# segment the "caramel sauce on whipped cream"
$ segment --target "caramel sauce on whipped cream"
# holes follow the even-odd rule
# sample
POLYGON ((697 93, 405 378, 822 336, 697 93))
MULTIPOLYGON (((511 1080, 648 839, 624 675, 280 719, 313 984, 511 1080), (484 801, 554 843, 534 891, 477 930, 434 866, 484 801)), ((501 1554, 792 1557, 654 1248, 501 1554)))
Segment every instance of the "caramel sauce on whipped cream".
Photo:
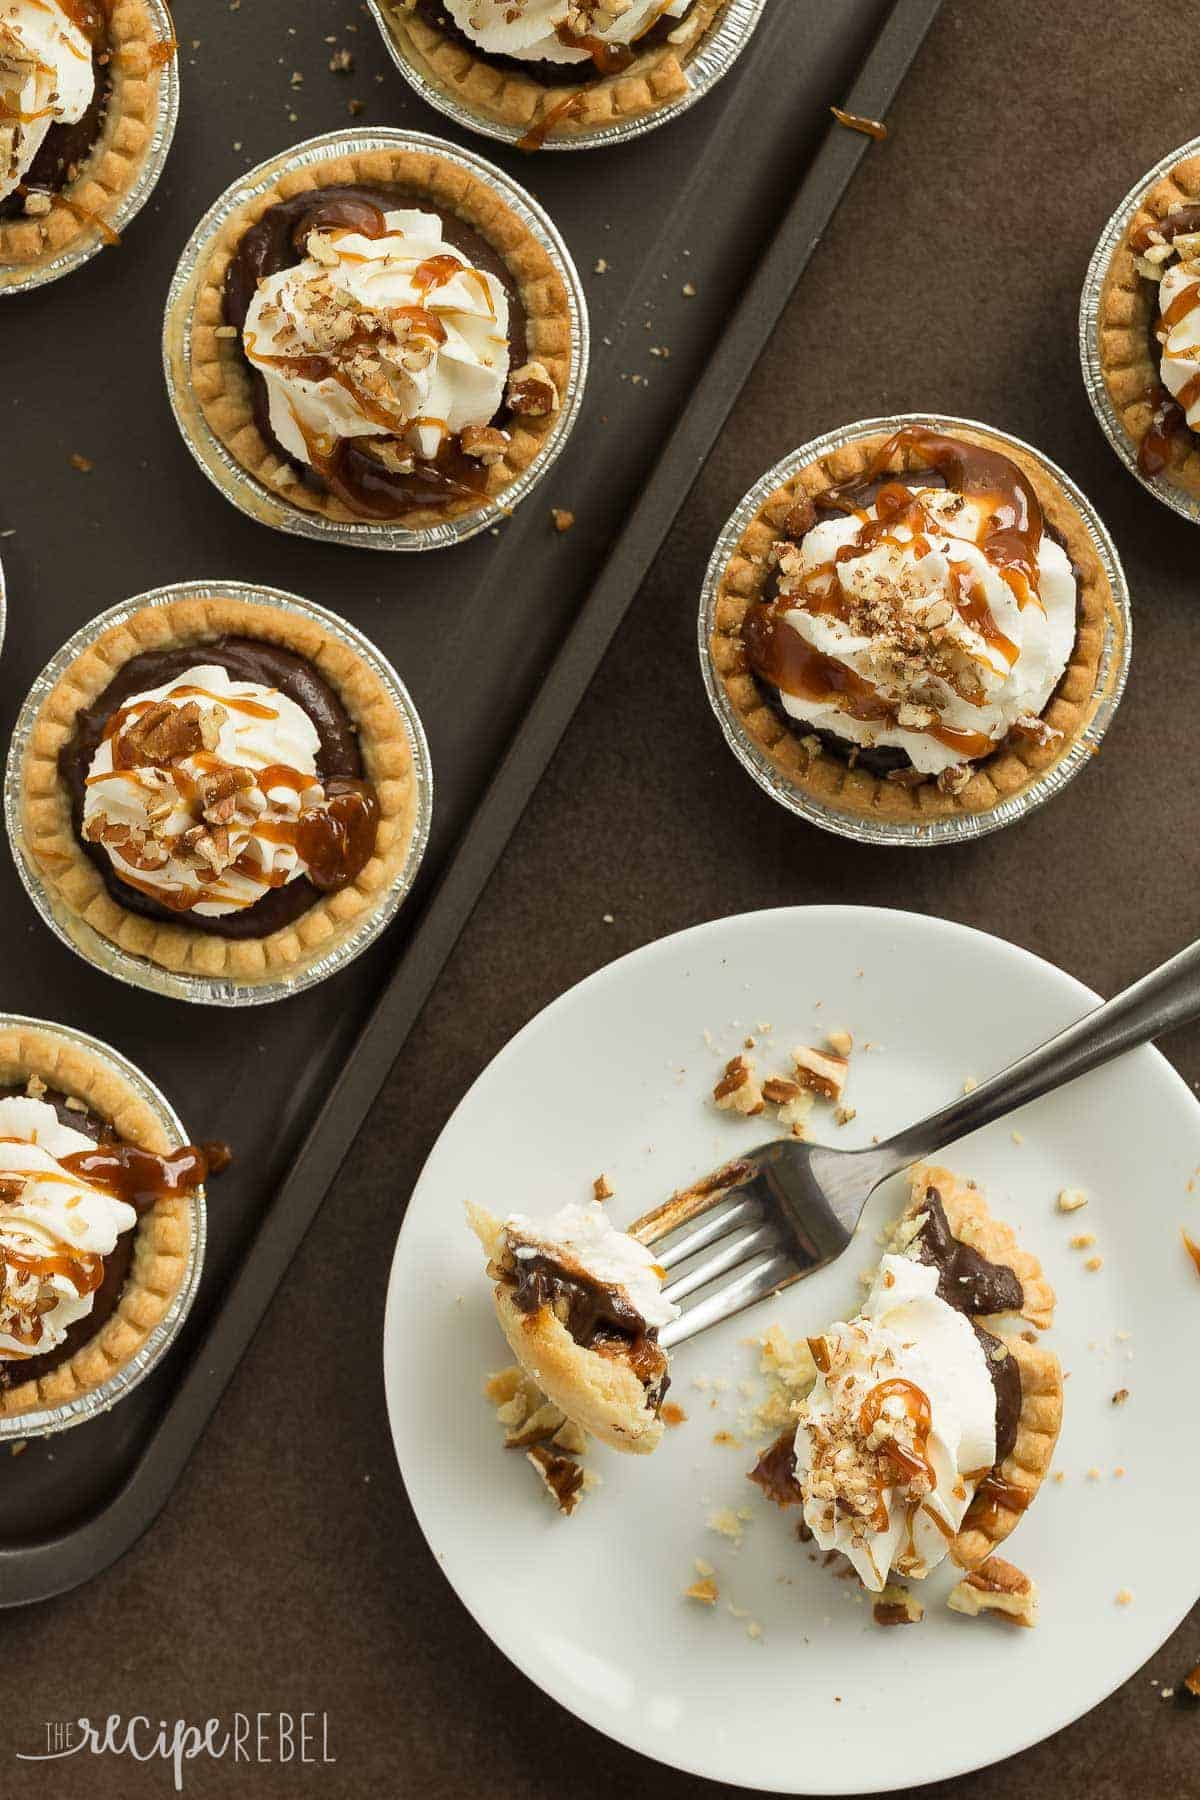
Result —
POLYGON ((1046 530, 1038 494, 1021 468, 1002 451, 913 425, 897 432, 880 446, 863 475, 798 502, 773 553, 774 568, 765 597, 748 607, 741 635, 749 669, 779 696, 785 714, 861 749, 904 753, 916 774, 949 778, 988 754, 1017 726, 1053 738, 1039 718, 1070 658, 1075 636, 1076 581, 1065 551, 1046 530), (898 475, 889 470, 904 453, 920 466, 898 475))

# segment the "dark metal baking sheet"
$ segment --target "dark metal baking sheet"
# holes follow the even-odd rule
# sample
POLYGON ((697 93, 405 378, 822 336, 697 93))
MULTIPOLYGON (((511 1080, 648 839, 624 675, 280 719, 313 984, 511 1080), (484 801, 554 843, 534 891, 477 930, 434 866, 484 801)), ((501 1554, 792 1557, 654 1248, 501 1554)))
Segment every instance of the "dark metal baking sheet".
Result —
POLYGON ((222 12, 219 35, 196 0, 175 10, 184 66, 179 137, 155 198, 124 244, 61 284, 7 305, 3 325, 5 487, 0 527, 12 609, 0 680, 0 729, 6 736, 30 680, 71 629, 117 599, 164 581, 218 575, 286 587, 341 611, 380 644, 407 680, 432 740, 438 802, 427 867, 403 916, 375 949, 337 979, 274 1008, 222 1015, 124 989, 70 955, 37 921, 9 865, 0 868, 0 917, 8 950, 3 1004, 91 1029, 134 1058, 169 1092, 194 1134, 227 1136, 240 1160, 211 1192, 209 1256, 200 1295, 182 1340, 160 1371, 106 1418, 28 1447, 0 1480, 0 1606, 28 1603, 85 1581, 126 1550, 157 1515, 239 1360, 507 840, 869 141, 828 123, 832 101, 876 117, 886 111, 940 0, 775 0, 734 74, 684 120, 622 148, 566 158, 494 152, 550 209, 584 272, 593 311, 594 368, 582 421, 557 470, 501 531, 449 552, 395 560, 292 540, 243 520, 195 471, 171 421, 157 368, 161 304, 178 251, 203 208, 238 171, 289 142, 345 122, 350 98, 366 100, 362 121, 442 130, 394 73, 365 12, 320 0, 290 11, 294 35, 273 8, 222 12), (351 75, 329 72, 330 34, 355 57, 351 75), (552 504, 576 512, 576 528, 559 537, 548 520, 552 504), (86 475, 70 464, 73 452, 94 460, 86 475))

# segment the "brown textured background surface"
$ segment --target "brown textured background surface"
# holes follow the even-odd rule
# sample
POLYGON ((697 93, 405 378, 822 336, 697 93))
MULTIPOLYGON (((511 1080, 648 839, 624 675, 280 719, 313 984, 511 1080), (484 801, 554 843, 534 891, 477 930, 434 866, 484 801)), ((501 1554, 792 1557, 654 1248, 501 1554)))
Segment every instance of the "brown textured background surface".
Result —
MULTIPOLYGON (((335 1766, 316 1769, 192 1765, 185 1790, 194 1796, 388 1793, 598 1800, 621 1788, 673 1796, 703 1788, 609 1744, 542 1697, 483 1639, 436 1570, 404 1500, 384 1420, 378 1332, 391 1241, 421 1161, 464 1088, 513 1031, 564 988, 619 953, 705 918, 781 903, 858 900, 945 914, 1021 943, 1107 993, 1183 943, 1196 929, 1195 683, 1183 673, 1196 636, 1197 530, 1158 507, 1121 469, 1094 424, 1081 386, 1074 341, 1078 290, 1091 247, 1115 202, 1147 166, 1200 129, 1185 53, 1194 0, 1162 0, 1151 22, 1137 0, 1085 10, 1029 0, 948 0, 893 113, 889 143, 872 151, 538 795, 183 1482, 147 1539, 88 1588, 0 1622, 0 1793, 130 1800, 171 1791, 165 1769, 86 1757, 41 1768, 11 1761, 14 1750, 40 1748, 43 1719, 137 1711, 164 1718, 275 1709, 326 1711, 335 1766), (987 419, 1044 447, 1102 508, 1126 562, 1136 613, 1133 679, 1098 765, 1031 821, 969 849, 870 852, 800 827, 754 788, 723 749, 698 681, 692 644, 697 586, 712 538, 743 491, 784 450, 838 421, 893 409, 939 409, 987 419), (329 1328, 330 1293, 362 1329, 329 1328)), ((1156 1696, 1200 1658, 1200 1616, 1194 1615, 1149 1667, 1090 1716, 1023 1757, 938 1791, 952 1796, 1180 1796, 1198 1791, 1200 1721, 1156 1696)), ((1200 1079, 1200 1031, 1169 1046, 1185 1076, 1200 1079)), ((322 68, 319 50, 280 43, 288 67, 322 68)))

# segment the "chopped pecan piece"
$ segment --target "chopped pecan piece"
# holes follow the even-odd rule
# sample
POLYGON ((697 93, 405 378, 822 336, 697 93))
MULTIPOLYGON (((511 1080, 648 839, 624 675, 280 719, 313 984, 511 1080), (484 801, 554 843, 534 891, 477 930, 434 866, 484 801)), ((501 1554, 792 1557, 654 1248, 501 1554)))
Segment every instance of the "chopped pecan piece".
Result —
POLYGON ((764 1099, 779 1109, 778 1117, 781 1123, 791 1128, 794 1135, 804 1136, 804 1121, 813 1107, 813 1094, 798 1082, 785 1077, 773 1076, 764 1081, 762 1089, 764 1099))
POLYGON ((783 522, 782 528, 783 536, 793 542, 799 542, 815 525, 817 518, 816 509, 812 500, 806 493, 797 498, 789 510, 783 522))
POLYGON ((899 1626, 919 1623, 924 1618, 924 1606, 901 1584, 889 1583, 883 1588, 873 1606, 873 1616, 876 1624, 882 1626, 899 1626))
POLYGON ((559 411, 560 401, 557 388, 545 365, 538 361, 529 361, 510 375, 506 399, 509 410, 518 416, 531 417, 544 416, 559 411))
POLYGON ((197 792, 202 819, 213 825, 227 825, 233 821, 237 810, 239 796, 255 786, 255 778, 251 769, 241 766, 227 766, 199 775, 197 782, 197 792))
POLYGON ((222 824, 207 828, 203 825, 197 825, 181 835, 180 844, 192 858, 205 865, 213 877, 218 876, 235 860, 231 851, 228 828, 222 824))
POLYGON ((737 1112, 747 1116, 757 1115, 764 1110, 763 1090, 754 1078, 752 1062, 739 1054, 730 1060, 713 1090, 713 1099, 718 1108, 737 1112))
POLYGON ((829 1052, 824 1052, 808 1046, 798 1046, 792 1052, 797 1081, 801 1087, 808 1089, 828 1100, 840 1102, 845 1088, 848 1072, 848 1058, 829 1052))
POLYGON ((946 1602, 950 1609, 971 1616, 992 1613, 1016 1625, 1031 1628, 1036 1624, 1038 1612, 1038 1590, 1032 1579, 1013 1565, 993 1555, 953 1588, 946 1602))
POLYGON ((125 724, 119 734, 117 747, 119 754, 115 759, 126 766, 163 766, 204 749, 215 749, 224 715, 223 709, 215 708, 206 717, 194 700, 180 706, 164 701, 155 703, 125 724))
POLYGON ((500 462, 506 454, 511 442, 509 434, 491 426, 466 425, 460 435, 461 448, 464 454, 481 462, 486 466, 492 466, 500 462))

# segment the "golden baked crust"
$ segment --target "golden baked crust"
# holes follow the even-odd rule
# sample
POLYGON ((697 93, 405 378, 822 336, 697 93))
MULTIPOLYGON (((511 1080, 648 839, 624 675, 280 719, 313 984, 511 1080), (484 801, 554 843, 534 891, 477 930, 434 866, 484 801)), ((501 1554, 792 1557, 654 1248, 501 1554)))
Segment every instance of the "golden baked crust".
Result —
POLYGON ((82 169, 61 192, 82 211, 77 213, 59 199, 45 218, 19 217, 0 221, 0 271, 8 285, 20 285, 21 275, 64 253, 77 239, 96 233, 92 217, 107 222, 136 180, 152 142, 163 84, 166 78, 163 44, 154 15, 144 0, 117 0, 109 22, 112 92, 100 136, 82 169), (5 265, 20 265, 16 275, 5 265))
POLYGON ((547 118, 555 120, 541 141, 568 138, 607 126, 647 116, 678 100, 689 90, 688 66, 723 11, 726 0, 697 0, 686 23, 694 28, 686 44, 659 43, 620 74, 549 86, 470 49, 395 0, 384 0, 383 13, 394 41, 406 60, 432 85, 443 90, 483 121, 535 133, 547 118))
POLYGON ((1025 1294, 1021 1313, 981 1318, 983 1327, 1002 1341, 1019 1366, 1022 1400, 1014 1448, 993 1473, 999 1476, 999 1487, 984 1482, 972 1501, 950 1553, 961 1567, 974 1570, 1012 1532, 1034 1499, 1050 1467, 1061 1424, 1064 1388, 1058 1356, 1027 1340, 1016 1327, 1021 1318, 1044 1330, 1052 1324, 1056 1296, 1036 1257, 1020 1246, 1012 1227, 992 1215, 982 1192, 943 1166, 919 1166, 912 1171, 912 1197, 900 1225, 919 1216, 928 1187, 936 1188, 953 1235, 988 1260, 1011 1268, 1021 1282, 1025 1294))
POLYGON ((528 355, 545 365, 561 397, 566 393, 575 354, 566 286, 552 258, 490 184, 430 150, 382 149, 351 154, 331 152, 327 159, 281 174, 270 189, 238 207, 221 228, 200 278, 191 326, 191 376, 193 391, 210 428, 244 471, 292 507, 338 522, 422 529, 468 513, 499 495, 547 448, 562 414, 514 418, 509 427, 511 442, 503 459, 487 469, 487 496, 448 502, 442 507, 416 506, 386 520, 365 520, 333 495, 316 491, 301 481, 290 463, 265 441, 254 422, 251 379, 238 340, 215 335, 224 322, 223 281, 242 235, 273 205, 296 194, 338 184, 394 184, 471 224, 500 254, 516 281, 526 312, 528 355))
POLYGON ((952 1559, 968 1571, 979 1566, 1014 1530, 1032 1503, 1048 1473, 1061 1426, 1064 1390, 1061 1366, 1055 1354, 1015 1333, 998 1333, 1019 1365, 1022 1402, 1015 1445, 997 1471, 1003 1487, 990 1489, 986 1481, 972 1500, 951 1550, 952 1559), (1021 1496, 1017 1504, 1007 1504, 1003 1495, 1021 1496))
MULTIPOLYGON (((11 1417, 63 1404, 104 1383, 135 1355, 167 1310, 187 1271, 192 1199, 183 1195, 160 1198, 135 1226, 132 1263, 116 1309, 93 1336, 46 1376, 0 1388, 0 1416, 11 1417)), ((47 1030, 15 1026, 0 1032, 0 1085, 23 1083, 34 1074, 48 1085, 84 1101, 93 1112, 109 1121, 123 1140, 160 1153, 172 1148, 159 1119, 125 1076, 104 1058, 47 1030)), ((0 1367, 17 1368, 5 1358, 0 1367)))
MULTIPOLYGON (((976 1568, 1010 1534, 1032 1502, 1050 1466, 1061 1423, 1064 1390, 1060 1365, 1055 1354, 1027 1341, 1016 1329, 1011 1314, 981 1320, 1017 1360, 1021 1379, 1022 1404, 1014 1447, 997 1469, 1002 1487, 988 1492, 986 1482, 974 1498, 951 1550, 955 1561, 968 1570, 976 1568), (1022 1496, 1016 1504, 1005 1504, 1004 1495, 1022 1496)), ((943 1166, 920 1166, 912 1172, 912 1198, 905 1217, 918 1216, 928 1187, 936 1188, 953 1236, 990 1261, 1011 1268, 1021 1282, 1025 1297, 1020 1316, 1043 1330, 1052 1324, 1056 1297, 1036 1257, 1021 1247, 1011 1226, 993 1216, 981 1192, 943 1166)))
MULTIPOLYGON (((1200 201, 1200 154, 1182 161, 1154 185, 1129 220, 1107 269, 1099 302, 1098 347, 1102 376, 1123 428, 1135 447, 1140 444, 1149 426, 1153 409, 1150 395, 1160 383, 1160 370, 1151 355, 1150 326, 1157 309, 1155 285, 1140 276, 1129 240, 1135 230, 1153 223, 1182 206, 1200 201)), ((1161 478, 1200 499, 1200 436, 1193 433, 1173 444, 1171 460, 1161 478)))
POLYGON ((383 901, 405 865, 416 817, 417 783, 405 722, 380 680, 363 660, 305 614, 231 598, 181 600, 144 608, 103 633, 71 666, 47 696, 35 720, 22 773, 22 849, 40 871, 58 916, 81 920, 128 953, 176 973, 254 983, 276 980, 324 957, 383 901), (128 661, 142 652, 209 643, 225 633, 262 639, 307 658, 338 694, 357 730, 365 768, 381 804, 375 854, 352 884, 324 896, 293 923, 259 939, 233 940, 199 929, 146 919, 116 903, 73 832, 69 794, 58 770, 58 752, 73 734, 77 712, 97 698, 128 661))
MULTIPOLYGON (((986 432, 948 422, 944 428, 955 437, 996 448, 1018 465, 1033 485, 1048 523, 1060 532, 1079 574, 1076 642, 1071 662, 1041 717, 1064 735, 1047 746, 1017 737, 974 765, 972 778, 958 795, 945 794, 932 779, 911 788, 853 766, 802 733, 788 728, 769 705, 747 663, 740 631, 748 607, 761 596, 769 574, 768 552, 783 536, 783 522, 799 496, 816 496, 834 484, 865 475, 890 434, 873 435, 845 445, 808 464, 764 501, 746 528, 721 578, 709 648, 714 668, 740 726, 791 786, 836 811, 896 822, 927 823, 952 815, 982 813, 1015 797, 1069 753, 1088 726, 1100 703, 1095 692, 1108 627, 1121 641, 1125 624, 1079 509, 1037 459, 986 432)), ((923 466, 915 453, 901 449, 886 466, 896 472, 923 466)), ((1121 656, 1112 657, 1113 680, 1120 666, 1121 656)))
POLYGON ((905 1216, 912 1218, 920 1214, 924 1196, 929 1186, 937 1189, 953 1237, 974 1249, 987 1260, 1010 1268, 1022 1284, 1024 1300, 1020 1316, 1043 1331, 1052 1325, 1056 1296, 1037 1258, 1021 1246, 1011 1226, 993 1217, 981 1191, 943 1166, 920 1165, 912 1173, 912 1197, 905 1216))
MULTIPOLYGON (((646 1389, 626 1363, 579 1346, 548 1305, 529 1315, 514 1306, 508 1286, 499 1281, 494 1285, 493 1300, 498 1322, 516 1358, 548 1399, 579 1427, 619 1451, 641 1453, 653 1451, 663 1435, 663 1425, 646 1402, 646 1389)), ((468 1220, 492 1263, 503 1254, 504 1227, 500 1221, 477 1205, 468 1205, 468 1220)))

